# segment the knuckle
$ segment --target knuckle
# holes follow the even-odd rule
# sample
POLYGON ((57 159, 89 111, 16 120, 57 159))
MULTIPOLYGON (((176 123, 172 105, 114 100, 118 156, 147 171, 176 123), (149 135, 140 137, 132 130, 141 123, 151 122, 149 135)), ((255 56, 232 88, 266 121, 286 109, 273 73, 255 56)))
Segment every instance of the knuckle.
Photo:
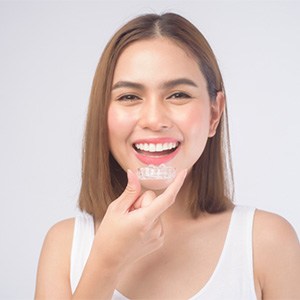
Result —
POLYGON ((125 189, 128 194, 135 194, 136 192, 136 191, 135 187, 129 184, 125 187, 127 188, 125 189))
POLYGON ((144 214, 140 214, 139 219, 138 217, 138 222, 141 228, 145 228, 149 226, 149 222, 148 217, 144 214))
POLYGON ((156 196, 155 192, 150 190, 149 190, 145 192, 144 195, 146 197, 153 198, 153 200, 156 196))

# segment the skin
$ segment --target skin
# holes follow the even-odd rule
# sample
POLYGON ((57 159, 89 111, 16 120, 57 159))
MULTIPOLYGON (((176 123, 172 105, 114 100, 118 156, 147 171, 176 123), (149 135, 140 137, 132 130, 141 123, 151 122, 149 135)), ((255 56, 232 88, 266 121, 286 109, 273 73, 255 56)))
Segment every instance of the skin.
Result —
MULTIPOLYGON (((214 135, 224 107, 224 96, 219 92, 215 103, 210 103, 205 81, 194 59, 181 48, 167 39, 158 38, 150 41, 139 41, 128 47, 120 56, 115 72, 113 84, 123 81, 139 83, 139 89, 125 87, 113 89, 111 102, 108 114, 109 135, 111 151, 124 169, 128 169, 128 185, 123 194, 110 205, 103 220, 95 223, 95 240, 80 282, 73 296, 69 284, 70 265, 70 255, 74 223, 73 219, 62 221, 51 228, 45 239, 40 259, 37 277, 36 299, 109 299, 116 288, 129 298, 170 299, 185 299, 194 295, 206 284, 213 272, 222 251, 232 211, 232 207, 221 214, 202 214, 196 219, 192 218, 184 205, 189 189, 190 177, 188 172, 201 154, 208 138, 214 135), (136 169, 142 165, 134 153, 132 143, 141 138, 165 137, 165 136, 180 140, 180 148, 176 156, 167 163, 177 168, 177 176, 172 183, 161 183, 158 189, 150 184, 154 192, 141 185, 135 173, 136 169), (183 84, 161 89, 165 82, 179 78, 178 74, 195 82, 197 87, 183 84), (189 97, 178 97, 178 92, 188 93, 189 97), (126 95, 127 100, 117 100, 126 95)), ((258 299, 299 299, 300 257, 299 242, 295 232, 287 221, 276 215, 258 210, 255 214, 253 238, 254 272, 255 288, 258 299)))
MULTIPOLYGON (((142 139, 145 141, 163 138, 170 138, 180 142, 180 150, 174 158, 166 163, 178 171, 186 168, 190 169, 200 156, 203 151, 208 138, 213 135, 224 107, 224 97, 222 93, 218 94, 216 102, 212 104, 209 99, 205 80, 193 58, 182 49, 166 38, 135 43, 128 47, 120 57, 115 70, 112 93, 112 99, 108 113, 109 138, 111 151, 124 170, 129 168, 134 171, 145 165, 136 156, 132 144, 142 139), (191 83, 175 83, 179 79, 188 79, 191 83), (160 51, 154 51, 158 46, 160 51)), ((155 190, 158 182, 154 182, 150 188, 155 190)), ((164 189, 169 183, 165 181, 164 189)))

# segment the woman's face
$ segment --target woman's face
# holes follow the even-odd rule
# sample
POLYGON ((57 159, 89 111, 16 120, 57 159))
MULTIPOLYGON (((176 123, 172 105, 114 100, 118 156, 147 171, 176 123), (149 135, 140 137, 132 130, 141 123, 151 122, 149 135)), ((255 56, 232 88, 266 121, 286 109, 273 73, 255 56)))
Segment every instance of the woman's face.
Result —
POLYGON ((185 168, 190 169, 202 154, 208 137, 213 135, 215 130, 214 121, 216 117, 213 112, 207 89, 206 82, 194 58, 171 40, 164 38, 156 38, 135 42, 127 47, 118 59, 113 79, 111 98, 108 115, 109 140, 111 153, 124 170, 130 169, 136 173, 138 168, 151 164, 156 165, 164 164, 173 167, 178 171, 185 168))

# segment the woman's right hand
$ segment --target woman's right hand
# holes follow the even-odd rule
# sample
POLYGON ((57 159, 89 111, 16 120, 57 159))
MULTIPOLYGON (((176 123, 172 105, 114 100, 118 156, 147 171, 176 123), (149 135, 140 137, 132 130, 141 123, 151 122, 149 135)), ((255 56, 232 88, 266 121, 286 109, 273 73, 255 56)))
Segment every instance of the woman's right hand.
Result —
POLYGON ((160 217, 163 212, 173 204, 186 176, 186 170, 181 171, 174 180, 163 193, 158 196, 152 191, 146 191, 141 196, 141 186, 137 177, 132 171, 128 170, 127 174, 128 180, 127 186, 122 195, 110 204, 104 217, 96 233, 93 248, 95 247, 107 264, 107 266, 121 270, 126 266, 158 249, 162 246, 164 239, 164 233, 160 217))

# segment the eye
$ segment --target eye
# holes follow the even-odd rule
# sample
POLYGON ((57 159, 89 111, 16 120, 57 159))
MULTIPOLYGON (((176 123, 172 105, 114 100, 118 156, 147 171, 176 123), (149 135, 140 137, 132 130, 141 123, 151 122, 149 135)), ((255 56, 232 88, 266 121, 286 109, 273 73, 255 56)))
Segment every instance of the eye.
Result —
POLYGON ((135 95, 131 94, 125 94, 127 95, 123 95, 117 98, 118 101, 126 101, 130 102, 134 101, 141 100, 141 98, 135 95))
POLYGON ((190 98, 192 97, 187 94, 183 92, 177 92, 173 94, 166 99, 185 99, 190 98))

